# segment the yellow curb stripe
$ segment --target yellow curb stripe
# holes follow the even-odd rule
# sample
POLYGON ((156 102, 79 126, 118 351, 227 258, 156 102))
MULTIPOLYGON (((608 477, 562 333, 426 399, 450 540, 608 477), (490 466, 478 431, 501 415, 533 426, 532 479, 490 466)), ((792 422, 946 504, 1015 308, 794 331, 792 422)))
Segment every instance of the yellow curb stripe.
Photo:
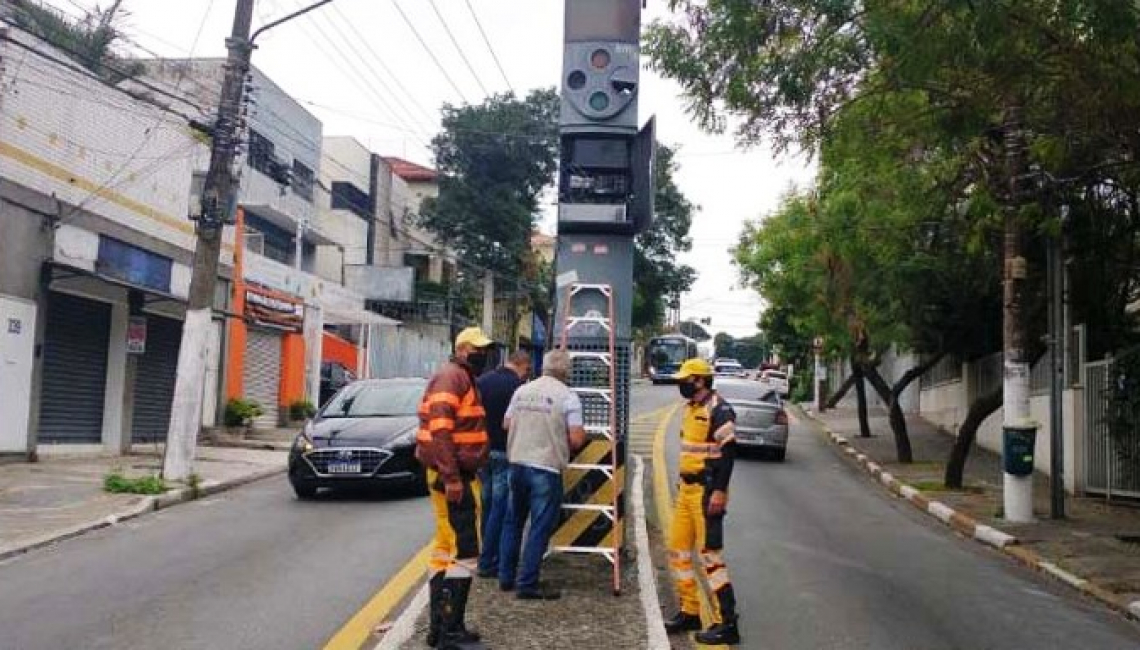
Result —
POLYGON ((369 641, 375 627, 387 618, 393 610, 419 582, 423 579, 431 548, 430 544, 423 548, 410 560, 354 615, 324 644, 324 650, 358 650, 369 641))
MULTIPOLYGON (((668 480, 668 473, 664 452, 665 436, 668 431, 670 422, 681 405, 679 403, 669 408, 658 424, 654 437, 653 454, 654 478, 654 499, 657 505, 658 519, 662 529, 662 535, 667 538, 672 522, 672 507, 673 501, 668 480)), ((703 624, 707 627, 713 623, 713 609, 709 600, 704 580, 698 580, 699 587, 698 594, 701 606, 701 616, 703 624)), ((726 648, 729 646, 709 646, 693 642, 699 647, 714 648, 726 648)))

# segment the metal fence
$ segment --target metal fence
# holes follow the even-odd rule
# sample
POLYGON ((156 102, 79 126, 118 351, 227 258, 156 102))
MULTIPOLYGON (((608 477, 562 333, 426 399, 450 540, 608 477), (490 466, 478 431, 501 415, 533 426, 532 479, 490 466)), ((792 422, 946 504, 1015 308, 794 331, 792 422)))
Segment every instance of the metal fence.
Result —
POLYGON ((968 364, 970 393, 967 397, 970 402, 993 391, 1002 389, 1003 379, 1003 354, 999 352, 976 360, 968 364))
POLYGON ((925 389, 962 380, 962 364, 960 360, 952 356, 946 356, 923 375, 920 379, 921 388, 925 389))
POLYGON ((1123 439, 1117 439, 1112 435, 1110 419, 1111 397, 1117 377, 1113 373, 1113 361, 1109 359, 1085 364, 1084 369, 1085 401, 1085 439, 1084 469, 1086 480, 1086 492, 1103 494, 1110 499, 1114 496, 1140 497, 1140 463, 1134 459, 1140 458, 1140 436, 1133 435, 1123 439))
POLYGON ((450 356, 451 346, 449 341, 400 327, 384 326, 373 326, 369 362, 370 376, 376 378, 407 377, 430 377, 440 364, 450 356))

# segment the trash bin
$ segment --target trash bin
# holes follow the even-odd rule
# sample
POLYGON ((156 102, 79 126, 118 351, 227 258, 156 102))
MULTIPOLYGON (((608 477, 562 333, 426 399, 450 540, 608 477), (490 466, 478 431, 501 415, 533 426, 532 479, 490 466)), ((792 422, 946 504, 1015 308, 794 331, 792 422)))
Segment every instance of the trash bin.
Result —
POLYGON ((1037 424, 1026 424, 1015 426, 1008 426, 1003 428, 1003 466, 1006 473, 1016 476, 1030 476, 1034 470, 1034 455, 1037 424))

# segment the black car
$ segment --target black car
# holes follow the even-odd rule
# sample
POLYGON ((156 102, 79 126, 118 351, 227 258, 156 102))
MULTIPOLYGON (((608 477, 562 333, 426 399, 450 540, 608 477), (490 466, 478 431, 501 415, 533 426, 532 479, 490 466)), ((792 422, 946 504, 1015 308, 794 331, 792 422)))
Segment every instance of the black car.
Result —
POLYGON ((314 497, 319 489, 353 485, 410 486, 419 494, 427 494, 425 471, 414 456, 418 420, 417 409, 426 385, 425 378, 362 380, 351 383, 335 395, 304 428, 293 443, 288 462, 289 479, 298 497, 304 499, 314 497))

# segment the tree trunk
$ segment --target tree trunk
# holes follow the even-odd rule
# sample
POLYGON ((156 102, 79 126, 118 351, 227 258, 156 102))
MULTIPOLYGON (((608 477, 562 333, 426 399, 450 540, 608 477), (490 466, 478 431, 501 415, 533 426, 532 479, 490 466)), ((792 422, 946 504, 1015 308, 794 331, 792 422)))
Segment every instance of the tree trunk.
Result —
POLYGON ((851 373, 837 389, 835 393, 826 401, 826 408, 831 409, 835 408, 838 404, 855 384, 855 374, 851 373))
POLYGON ((864 438, 871 437, 868 415, 868 411, 863 371, 860 365, 856 363, 852 363, 854 381, 853 381, 857 397, 857 407, 860 430, 860 436, 864 438))
POLYGON ((869 366, 863 370, 865 375, 882 400, 887 403, 889 411, 889 421, 895 440, 898 463, 908 464, 913 462, 913 452, 910 441, 906 420, 897 399, 895 399, 891 388, 882 377, 876 368, 869 366))
POLYGON ((947 489, 962 489, 964 482, 964 469, 971 448, 976 438, 977 431, 981 424, 993 413, 1002 406, 1003 397, 1001 388, 996 388, 990 392, 974 400, 969 409, 966 417, 959 429, 956 440, 946 467, 944 482, 947 489))

